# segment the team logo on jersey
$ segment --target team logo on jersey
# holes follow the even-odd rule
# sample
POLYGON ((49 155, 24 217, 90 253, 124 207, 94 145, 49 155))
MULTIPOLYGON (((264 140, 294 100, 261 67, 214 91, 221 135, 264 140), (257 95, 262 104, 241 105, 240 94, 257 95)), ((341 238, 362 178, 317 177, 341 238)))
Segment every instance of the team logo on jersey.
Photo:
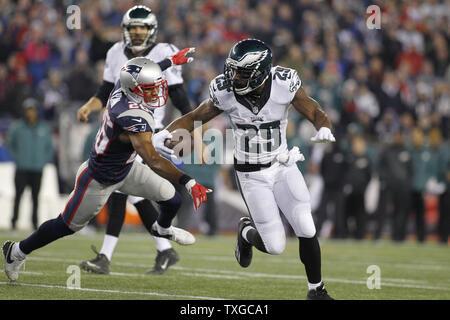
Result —
MULTIPOLYGON (((212 90, 210 88, 210 98, 216 106, 219 105, 219 101, 212 90)), ((215 91, 214 85, 213 87, 214 91, 215 91)))
MULTIPOLYGON (((132 125, 128 127, 123 128, 127 131, 134 132, 145 132, 146 130, 146 123, 141 124, 137 123, 132 125)), ((133 120, 135 120, 134 118, 133 120)))
POLYGON ((122 71, 125 71, 129 73, 134 77, 132 78, 136 78, 140 71, 141 71, 142 67, 135 65, 127 65, 122 68, 122 71))
POLYGON ((253 122, 262 122, 265 120, 261 117, 257 116, 254 117, 253 115, 251 118, 252 123, 253 122))
POLYGON ((300 86, 300 80, 297 74, 296 74, 295 78, 291 81, 289 88, 290 93, 291 92, 293 92, 297 91, 300 86))
POLYGON ((259 111, 258 107, 254 106, 253 108, 252 106, 252 112, 255 114, 257 114, 259 111))

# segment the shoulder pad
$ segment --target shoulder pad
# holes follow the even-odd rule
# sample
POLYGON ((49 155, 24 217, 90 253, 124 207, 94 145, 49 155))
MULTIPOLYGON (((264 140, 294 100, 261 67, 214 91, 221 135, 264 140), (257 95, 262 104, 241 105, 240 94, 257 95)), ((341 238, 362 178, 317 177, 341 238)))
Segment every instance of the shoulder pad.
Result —
POLYGON ((151 51, 155 50, 156 51, 157 51, 159 55, 163 55, 168 56, 172 55, 180 50, 174 45, 169 43, 157 43, 152 49, 151 51))
POLYGON ((231 87, 223 74, 221 74, 214 78, 210 83, 209 88, 209 92, 210 98, 213 102, 215 106, 220 108, 221 101, 223 96, 229 94, 233 92, 231 87))
POLYGON ((296 70, 295 69, 287 68, 279 66, 274 66, 271 71, 273 84, 275 85, 278 92, 280 92, 279 96, 284 96, 292 100, 294 95, 301 86, 302 82, 296 70))
POLYGON ((117 117, 117 122, 124 130, 132 132, 153 132, 155 124, 152 114, 148 111, 143 110, 142 108, 132 102, 129 102, 131 108, 121 113, 117 117), (139 107, 132 106, 134 105, 139 107))

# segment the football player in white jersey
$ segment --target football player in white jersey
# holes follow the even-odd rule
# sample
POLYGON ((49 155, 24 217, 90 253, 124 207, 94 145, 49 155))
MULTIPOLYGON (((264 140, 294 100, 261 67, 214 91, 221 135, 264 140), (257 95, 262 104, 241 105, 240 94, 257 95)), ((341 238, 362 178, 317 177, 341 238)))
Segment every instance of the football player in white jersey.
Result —
POLYGON ((285 250, 286 236, 279 210, 284 214, 299 239, 299 250, 300 260, 304 264, 308 281, 307 299, 327 300, 331 299, 324 287, 321 275, 321 253, 311 212, 310 196, 302 174, 294 163, 305 159, 296 146, 289 152, 286 142, 286 127, 288 119, 288 111, 291 105, 312 123, 319 132, 311 139, 316 142, 335 142, 330 121, 317 102, 306 94, 302 87, 302 82, 295 70, 278 66, 272 67, 272 54, 270 49, 264 42, 254 39, 245 39, 234 45, 226 59, 224 72, 210 82, 210 98, 204 101, 193 111, 174 121, 163 130, 153 136, 153 143, 158 151, 164 146, 173 147, 174 143, 166 140, 174 130, 181 129, 193 130, 195 121, 207 122, 223 112, 228 116, 234 130, 234 165, 239 188, 248 209, 250 217, 240 218, 235 254, 238 263, 243 267, 248 267, 252 259, 252 248, 271 254, 280 254, 285 250))
MULTIPOLYGON (((169 96, 174 106, 180 110, 183 115, 191 111, 191 107, 183 86, 181 64, 191 62, 193 58, 187 58, 186 54, 193 52, 193 48, 187 48, 180 51, 173 45, 168 43, 156 43, 158 24, 155 14, 146 6, 139 5, 131 8, 124 14, 121 26, 123 39, 112 46, 107 53, 102 85, 94 96, 78 110, 77 118, 81 121, 87 121, 90 113, 97 111, 106 106, 106 102, 119 76, 121 67, 130 59, 134 57, 145 57, 154 61, 158 61, 169 86, 169 96)), ((84 261, 79 265, 85 270, 102 274, 108 274, 111 258, 117 243, 124 221, 126 209, 127 195, 116 192, 111 195, 108 202, 109 216, 106 232, 101 250, 97 252, 95 247, 91 247, 96 254, 95 259, 84 261)), ((153 237, 156 244, 157 252, 155 266, 147 273, 154 274, 163 274, 168 268, 179 260, 178 254, 167 239, 153 237)), ((136 207, 146 228, 150 228, 158 213, 150 202, 142 198, 128 197, 128 201, 136 207)), ((154 109, 155 130, 157 131, 162 128, 166 107, 154 109)))

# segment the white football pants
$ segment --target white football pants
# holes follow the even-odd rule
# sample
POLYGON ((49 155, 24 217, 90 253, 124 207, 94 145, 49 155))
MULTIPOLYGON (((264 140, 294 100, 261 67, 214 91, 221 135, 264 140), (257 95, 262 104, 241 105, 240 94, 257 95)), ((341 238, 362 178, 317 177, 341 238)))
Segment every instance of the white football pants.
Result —
POLYGON ((315 235, 316 231, 311 212, 310 195, 302 174, 295 165, 287 167, 277 162, 269 168, 258 171, 250 172, 242 172, 236 171, 240 190, 256 228, 262 239, 269 254, 280 254, 284 251, 286 243, 286 233, 281 218, 279 210, 280 209, 293 229, 297 237, 311 238, 315 235))

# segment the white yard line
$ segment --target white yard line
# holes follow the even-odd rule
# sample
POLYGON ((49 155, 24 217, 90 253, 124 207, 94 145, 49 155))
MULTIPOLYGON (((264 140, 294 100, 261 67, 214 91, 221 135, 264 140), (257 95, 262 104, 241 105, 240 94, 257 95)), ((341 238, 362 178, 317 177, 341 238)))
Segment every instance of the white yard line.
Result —
POLYGON ((8 282, 0 282, 0 285, 9 285, 29 287, 35 287, 53 289, 60 289, 80 291, 90 292, 109 293, 115 294, 138 295, 169 297, 187 299, 213 300, 227 300, 223 298, 201 296, 185 295, 168 294, 159 292, 148 292, 132 291, 112 290, 89 288, 69 288, 65 286, 52 285, 46 284, 34 284, 15 282, 14 283, 8 282))
MULTIPOLYGON (((19 272, 22 274, 38 275, 44 275, 44 273, 42 272, 34 272, 24 271, 19 272)), ((0 270, 0 273, 4 273, 4 270, 0 270)))
MULTIPOLYGON (((229 279, 234 279, 263 278, 269 278, 295 280, 305 280, 307 276, 301 275, 287 275, 247 272, 243 272, 226 270, 202 268, 189 268, 178 266, 172 266, 171 269, 181 271, 181 274, 188 276, 203 277, 229 279)), ((420 289, 437 290, 450 291, 450 287, 440 287, 421 284, 414 284, 414 282, 425 283, 420 280, 389 278, 385 278, 381 277, 381 286, 411 288, 420 289), (392 283, 394 282, 401 282, 399 283, 392 283)), ((348 283, 362 285, 366 285, 366 280, 355 280, 336 278, 323 278, 327 282, 348 283)), ((79 263, 79 260, 72 260, 57 258, 29 257, 28 260, 45 261, 79 263)), ((149 275, 134 273, 123 273, 111 272, 111 276, 145 277, 149 275)), ((140 267, 147 268, 151 266, 145 264, 141 264, 118 262, 113 263, 119 266, 140 267)))

